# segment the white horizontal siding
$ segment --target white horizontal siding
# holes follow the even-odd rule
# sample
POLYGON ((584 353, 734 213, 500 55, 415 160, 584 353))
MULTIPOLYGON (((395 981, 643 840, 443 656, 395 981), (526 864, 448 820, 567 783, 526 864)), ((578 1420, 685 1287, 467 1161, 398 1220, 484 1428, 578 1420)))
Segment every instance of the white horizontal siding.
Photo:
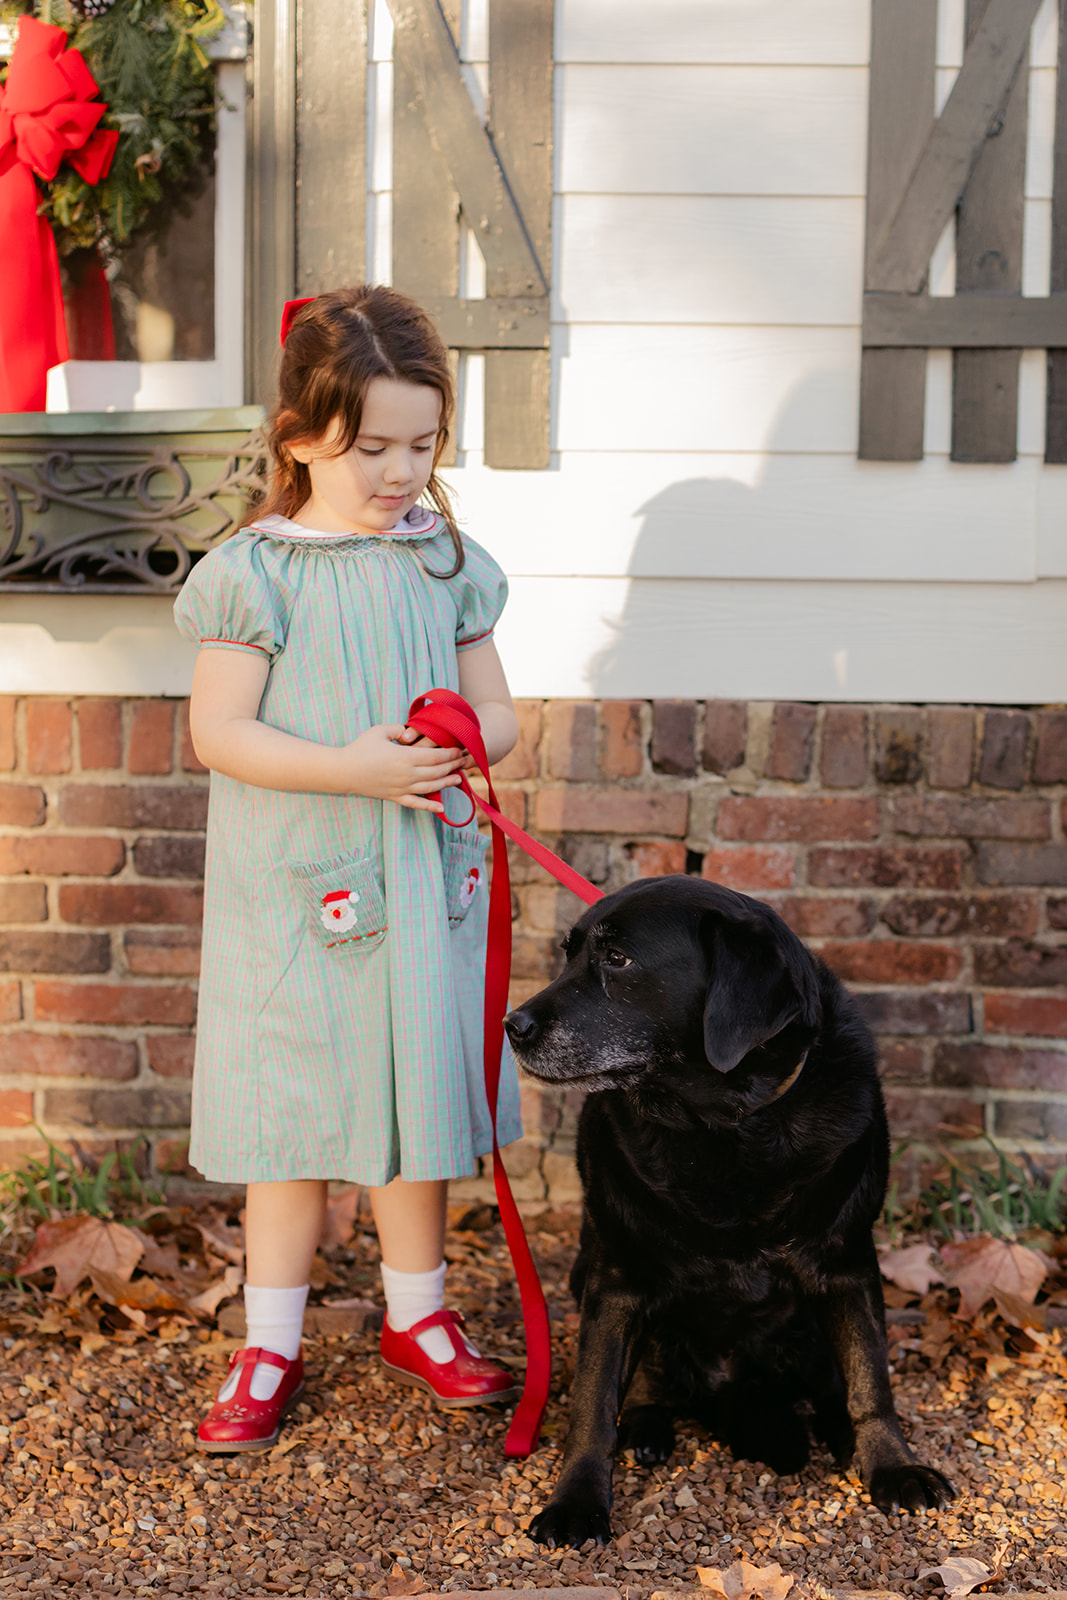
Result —
POLYGON ((859 324, 861 312, 864 209, 863 199, 831 198, 650 195, 566 195, 557 204, 556 232, 560 257, 553 317, 571 323, 859 324))
POLYGON ((557 58, 564 62, 658 62, 866 64, 869 45, 869 7, 865 0, 557 0, 557 58))
POLYGON ((564 192, 718 194, 864 195, 865 188, 867 71, 858 67, 584 66, 565 66, 558 74, 558 188, 564 192))
POLYGON ((497 637, 509 679, 517 695, 558 696, 788 698, 807 700, 947 701, 1010 704, 1067 701, 1067 580, 1012 586, 989 585, 732 582, 588 578, 560 579, 517 578, 497 637))

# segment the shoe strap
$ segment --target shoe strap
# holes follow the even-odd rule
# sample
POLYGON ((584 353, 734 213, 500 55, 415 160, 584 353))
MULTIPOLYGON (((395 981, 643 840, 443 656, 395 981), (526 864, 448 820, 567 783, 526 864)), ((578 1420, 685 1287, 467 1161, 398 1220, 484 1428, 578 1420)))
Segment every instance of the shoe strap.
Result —
POLYGON ((434 1327, 443 1327, 458 1352, 465 1349, 456 1331, 457 1325, 463 1326, 465 1320, 459 1311, 451 1308, 441 1308, 411 1326, 406 1332, 413 1340, 424 1331, 434 1327))
POLYGON ((237 1366, 250 1362, 254 1364, 262 1363, 286 1371, 293 1363, 279 1354, 260 1347, 245 1347, 239 1351, 235 1352, 231 1358, 230 1370, 237 1366))

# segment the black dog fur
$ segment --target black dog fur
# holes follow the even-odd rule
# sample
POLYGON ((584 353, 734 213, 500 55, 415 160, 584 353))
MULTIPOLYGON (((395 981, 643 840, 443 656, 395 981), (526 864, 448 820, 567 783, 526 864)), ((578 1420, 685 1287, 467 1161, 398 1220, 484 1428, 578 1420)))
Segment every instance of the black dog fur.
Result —
POLYGON ((850 995, 768 906, 715 884, 677 876, 640 881, 600 901, 579 920, 566 940, 567 965, 558 979, 507 1017, 506 1029, 522 1069, 542 1081, 587 1086, 577 1141, 585 1211, 571 1286, 582 1310, 570 1426, 559 1482, 529 1531, 540 1543, 577 1545, 610 1537, 613 1457, 621 1441, 646 1463, 664 1461, 673 1450, 675 1413, 696 1417, 738 1456, 762 1461, 782 1475, 799 1471, 809 1456, 809 1428, 843 1466, 854 1456, 874 1503, 886 1511, 941 1506, 956 1493, 942 1473, 916 1462, 902 1435, 890 1393, 880 1276, 870 1231, 884 1200, 890 1147, 872 1037, 850 995))

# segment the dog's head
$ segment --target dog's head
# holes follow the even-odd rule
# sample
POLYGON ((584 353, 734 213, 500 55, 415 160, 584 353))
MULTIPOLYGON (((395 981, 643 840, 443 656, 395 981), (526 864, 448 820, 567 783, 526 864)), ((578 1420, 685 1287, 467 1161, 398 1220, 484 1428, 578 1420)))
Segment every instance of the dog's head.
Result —
POLYGON ((565 941, 566 968, 553 983, 507 1016, 505 1027, 519 1063, 528 1074, 546 1081, 577 1083, 591 1090, 626 1088, 655 1081, 711 1115, 764 1102, 787 1080, 818 1031, 821 1015, 818 980, 812 956, 771 908, 734 891, 691 877, 669 876, 640 881, 596 903, 576 924, 565 941))

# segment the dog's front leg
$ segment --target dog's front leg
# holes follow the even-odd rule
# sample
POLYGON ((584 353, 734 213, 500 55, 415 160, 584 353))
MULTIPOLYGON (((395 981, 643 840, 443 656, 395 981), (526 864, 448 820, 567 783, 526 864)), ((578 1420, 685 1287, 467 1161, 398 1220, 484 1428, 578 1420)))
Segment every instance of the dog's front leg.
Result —
POLYGON ((849 1416, 855 1436, 856 1457, 863 1480, 875 1505, 888 1514, 899 1509, 914 1510, 940 1507, 956 1497, 954 1486, 938 1470, 919 1464, 905 1441, 894 1406, 889 1379, 883 1300, 877 1261, 872 1247, 868 1269, 860 1283, 838 1285, 821 1298, 820 1310, 822 1322, 837 1356, 846 1387, 849 1416))
POLYGON ((560 1477, 547 1506, 530 1522, 529 1535, 542 1544, 580 1546, 591 1538, 601 1545, 610 1538, 610 1513, 613 1499, 612 1476, 620 1402, 632 1371, 639 1314, 634 1298, 617 1287, 600 1281, 594 1272, 586 1280, 583 1291, 575 1377, 571 1394, 571 1416, 560 1477))

